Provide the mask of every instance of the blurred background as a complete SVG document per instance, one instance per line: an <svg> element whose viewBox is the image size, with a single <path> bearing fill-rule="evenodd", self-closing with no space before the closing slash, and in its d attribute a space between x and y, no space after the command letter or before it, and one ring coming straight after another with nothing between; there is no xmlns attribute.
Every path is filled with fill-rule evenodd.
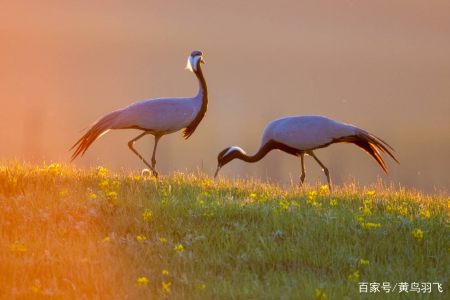
<svg viewBox="0 0 450 300"><path fill-rule="evenodd" d="M207 115L191 138L186 141L177 133L163 137L159 145L156 165L161 174L200 169L212 175L215 169L217 153L227 146L238 145L253 154L259 146L262 131L267 121L287 115L320 114L361 127L388 141L396 150L400 165L387 158L391 173L386 177L372 159L353 145L339 144L315 152L328 167L336 184L355 179L362 184L375 183L379 177L388 182L429 192L450 187L450 21L450 2L446 1L329 1L22 1L0 1L0 161L16 159L34 162L50 161L69 162L69 148L89 125L103 114L145 98L194 95L198 90L195 75L184 70L187 57L194 48L204 52L207 63L203 68L210 94ZM128 149L127 142L140 132L133 130L122 130L109 133L93 144L84 157L73 162L78 166L85 167L101 164L115 170L141 170L144 166ZM264 180L286 184L297 182L300 174L300 159L276 151L254 165L234 160L222 170L221 175L230 178L255 176ZM325 181L324 175L312 158L306 158L307 182ZM136 148L150 157L154 140L150 137L139 141Z"/></svg>

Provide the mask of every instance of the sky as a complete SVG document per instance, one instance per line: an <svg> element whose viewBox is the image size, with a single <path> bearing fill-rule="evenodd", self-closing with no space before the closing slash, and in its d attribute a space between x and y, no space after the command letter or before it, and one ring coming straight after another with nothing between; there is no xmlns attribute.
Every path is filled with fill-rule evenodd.
<svg viewBox="0 0 450 300"><path fill-rule="evenodd" d="M0 1L0 8L0 162L15 159L33 162L70 162L70 147L90 124L102 115L138 100L160 97L194 96L198 86L194 75L184 69L187 57L193 49L202 50L207 62L203 68L209 91L208 112L192 137L184 141L180 132L163 137L158 145L157 168L161 174L200 170L212 175L215 169L217 153L228 146L238 145L251 154L257 151L264 126L273 119L291 115L324 115L362 128L384 139L395 148L400 165L386 158L391 173L387 177L372 159L353 145L341 144L318 150L316 154L329 169L335 183L340 184L353 180L366 184L382 181L427 192L450 189L450 120L450 2L446 1L276 1L194 1L55 1ZM144 166L128 149L127 142L139 134L137 130L117 130L110 132L94 143L85 156L72 162L80 167L103 165L115 170L140 171ZM257 177L264 181L286 184L299 182L300 162L298 158L276 151L254 165L235 160L220 171L223 176L229 178ZM307 183L326 182L324 175L312 158L306 158ZM144 155L151 156L153 141L150 136L139 141L137 147Z"/></svg>

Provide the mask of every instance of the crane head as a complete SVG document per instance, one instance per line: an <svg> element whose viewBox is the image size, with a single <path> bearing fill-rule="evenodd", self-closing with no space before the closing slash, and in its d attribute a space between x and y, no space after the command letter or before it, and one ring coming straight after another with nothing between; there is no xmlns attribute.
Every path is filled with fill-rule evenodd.
<svg viewBox="0 0 450 300"><path fill-rule="evenodd" d="M218 162L217 168L215 173L214 178L216 178L220 169L226 164L243 154L245 154L245 151L241 148L237 146L232 146L226 148L219 153L217 158Z"/></svg>
<svg viewBox="0 0 450 300"><path fill-rule="evenodd" d="M198 50L194 50L188 58L186 66L186 70L187 69L194 73L198 71L199 67L199 63L205 63L202 52Z"/></svg>

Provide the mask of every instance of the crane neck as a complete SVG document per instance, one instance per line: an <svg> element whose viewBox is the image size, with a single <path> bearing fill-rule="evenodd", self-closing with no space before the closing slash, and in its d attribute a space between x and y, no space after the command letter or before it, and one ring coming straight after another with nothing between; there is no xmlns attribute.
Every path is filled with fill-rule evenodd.
<svg viewBox="0 0 450 300"><path fill-rule="evenodd" d="M241 152L238 152L236 158L240 159L244 161L252 163L252 162L256 162L262 159L266 154L272 150L277 149L295 156L297 156L303 152L302 150L291 147L279 142L275 141L271 139L263 145L262 145L258 151L258 152L251 156Z"/></svg>
<svg viewBox="0 0 450 300"><path fill-rule="evenodd" d="M273 146L271 142L269 142L267 143L261 147L259 149L254 155L251 155L251 156L241 152L238 152L236 158L250 163L256 162L260 160L269 152L274 149L274 144Z"/></svg>
<svg viewBox="0 0 450 300"><path fill-rule="evenodd" d="M199 82L199 88L197 96L202 98L202 102L207 102L208 100L208 93L207 86L201 67L199 63L197 71L196 70L195 74Z"/></svg>
<svg viewBox="0 0 450 300"><path fill-rule="evenodd" d="M186 139L190 137L197 127L202 120L205 115L207 110L208 100L208 94L206 82L199 62L196 73L194 72L199 81L199 90L197 95L192 99L196 100L200 99L201 103L200 109L195 117L192 121L184 130L183 135Z"/></svg>

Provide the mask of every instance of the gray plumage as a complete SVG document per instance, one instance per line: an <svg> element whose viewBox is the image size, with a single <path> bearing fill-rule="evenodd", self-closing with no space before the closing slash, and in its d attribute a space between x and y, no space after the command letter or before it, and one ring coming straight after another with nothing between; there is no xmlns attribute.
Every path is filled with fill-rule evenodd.
<svg viewBox="0 0 450 300"><path fill-rule="evenodd" d="M321 166L327 177L328 184L331 190L331 180L328 170L312 151L315 149L326 147L331 144L340 142L353 143L365 151L374 158L383 170L387 173L387 167L380 153L386 153L393 159L398 162L391 152L393 149L387 143L366 131L355 126L343 123L321 116L291 116L272 121L265 128L263 134L260 148L256 154L251 156L247 155L244 150L236 146L228 147L218 154L218 165L215 176L216 176L221 167L236 158L249 162L255 162L260 160L270 151L274 149L278 149L301 158L302 174L300 178L300 184L302 184L305 178L304 157L305 154L312 156Z"/></svg>
<svg viewBox="0 0 450 300"><path fill-rule="evenodd" d="M195 130L206 113L208 100L207 88L200 64L204 63L202 52L196 50L189 56L186 68L193 72L199 80L199 90L197 96L186 98L163 98L143 100L132 104L124 108L112 112L102 117L94 123L82 137L72 146L71 150L75 148L72 159L83 155L95 140L112 129L139 129L143 131L140 135L132 140L128 144L129 148L150 168L155 176L158 176L155 168L156 162L155 155L158 142L163 135L169 134L180 130L184 128L183 134L186 139L190 137ZM155 139L151 165L134 149L133 144L139 139L148 134L154 135Z"/></svg>

